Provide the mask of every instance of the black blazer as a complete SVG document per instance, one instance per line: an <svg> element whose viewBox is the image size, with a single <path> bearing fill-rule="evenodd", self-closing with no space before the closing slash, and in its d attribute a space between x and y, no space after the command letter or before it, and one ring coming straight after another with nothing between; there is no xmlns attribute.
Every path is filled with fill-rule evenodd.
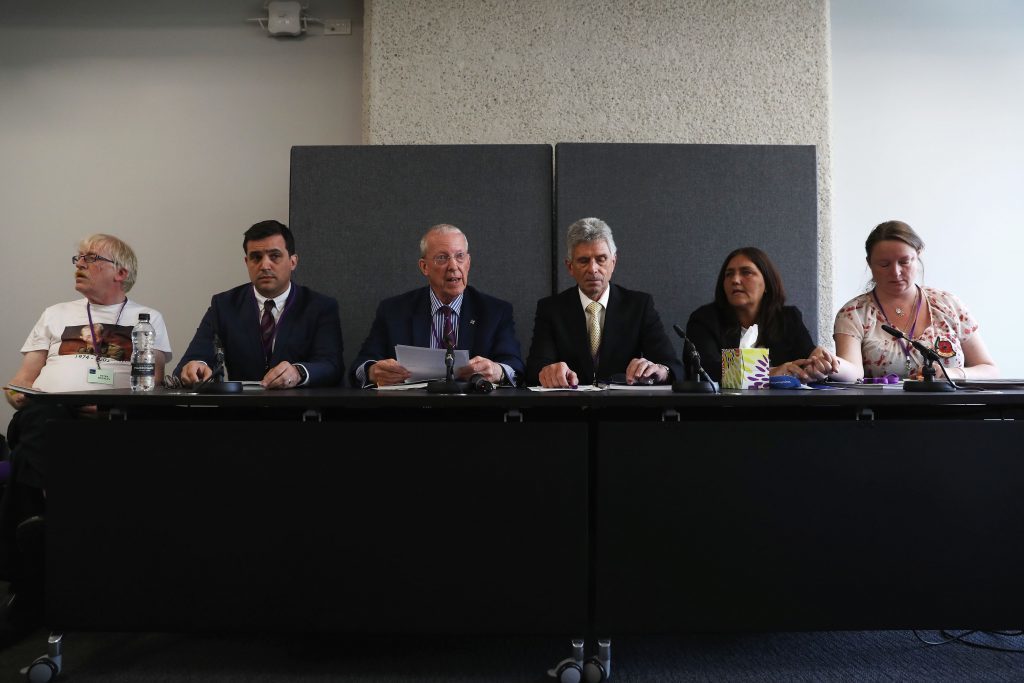
<svg viewBox="0 0 1024 683"><path fill-rule="evenodd" d="M682 378L682 367L670 340L666 334L650 295L611 284L596 372L591 354L585 314L579 298L578 287L574 286L556 295L542 299L537 304L532 343L527 361L527 381L531 386L539 384L540 369L552 363L565 362L584 384L593 383L595 376L601 381L607 381L613 374L624 373L631 358L642 357L667 366L670 371L670 380Z"/></svg>
<svg viewBox="0 0 1024 683"><path fill-rule="evenodd" d="M194 336L173 374L179 377L183 366L192 360L201 360L214 367L213 333L217 331L225 351L225 364L231 380L261 380L268 369L283 361L303 364L309 375L307 386L336 386L341 383L344 371L342 336L338 304L334 299L292 282L292 292L289 303L279 319L277 335L269 368L264 357L258 309L252 284L246 284L215 295Z"/></svg>
<svg viewBox="0 0 1024 683"><path fill-rule="evenodd" d="M458 349L467 349L471 357L482 356L512 368L521 383L524 369L520 347L515 331L512 304L485 294L468 285L464 292L459 316ZM395 345L430 346L431 321L429 287L422 287L382 301L379 305L369 333L349 371L349 380L353 386L359 386L355 373L356 369L368 361L395 358Z"/></svg>
<svg viewBox="0 0 1024 683"><path fill-rule="evenodd" d="M740 330L735 320L728 320L711 302L694 311L688 319L686 333L698 350L703 367L715 381L721 381L721 350L739 346ZM795 306L784 306L782 310L780 332L766 338L766 331L760 331L760 345L769 349L769 361L773 367L789 361L807 358L815 346L807 329L803 323L800 311Z"/></svg>

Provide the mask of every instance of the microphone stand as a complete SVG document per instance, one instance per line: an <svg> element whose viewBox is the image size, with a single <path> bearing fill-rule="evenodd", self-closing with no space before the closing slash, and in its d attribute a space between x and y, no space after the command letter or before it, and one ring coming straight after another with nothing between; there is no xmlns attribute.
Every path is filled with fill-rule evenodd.
<svg viewBox="0 0 1024 683"><path fill-rule="evenodd" d="M454 380L454 345L450 343L447 347L445 356L446 376L445 380L437 380L428 383L426 389L428 393L439 394L463 394L467 393L468 387L468 383Z"/></svg>
<svg viewBox="0 0 1024 683"><path fill-rule="evenodd" d="M960 389L950 378L937 353L916 340L907 338L901 331L887 324L880 325L884 331L896 338L910 343L919 353L924 361L921 381L912 380L904 381L903 385L904 391L913 392L950 392ZM935 380L936 373L932 363L938 363L945 377L945 382Z"/></svg>
<svg viewBox="0 0 1024 683"><path fill-rule="evenodd" d="M203 394L228 394L241 393L243 389L242 381L215 381L223 376L225 371L225 353L219 335L215 332L213 338L213 342L216 364L210 376L193 386L192 390L196 393Z"/></svg>
<svg viewBox="0 0 1024 683"><path fill-rule="evenodd" d="M718 393L714 383L702 366L700 355L692 341L686 336L685 331L676 324L673 324L673 328L683 341L684 350L682 356L682 361L687 378L683 380L678 380L673 383L672 390L676 393ZM695 373L696 379L692 378ZM689 355L689 362L686 356Z"/></svg>

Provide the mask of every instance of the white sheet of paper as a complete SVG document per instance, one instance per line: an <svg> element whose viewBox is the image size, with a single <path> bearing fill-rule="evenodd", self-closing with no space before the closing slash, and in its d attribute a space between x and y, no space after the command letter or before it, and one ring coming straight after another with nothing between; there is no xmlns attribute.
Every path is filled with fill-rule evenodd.
<svg viewBox="0 0 1024 683"><path fill-rule="evenodd" d="M446 375L445 358L445 350L403 345L396 345L396 360L412 374L406 381L410 383L433 379L444 379ZM454 357L454 368L456 372L462 367L468 365L469 359L468 350L460 350L456 349Z"/></svg>
<svg viewBox="0 0 1024 683"><path fill-rule="evenodd" d="M415 389L423 389L427 387L428 382L415 382L413 383L408 383L376 387L376 391L401 391Z"/></svg>
<svg viewBox="0 0 1024 683"><path fill-rule="evenodd" d="M578 385L577 387L571 388L558 387L548 388L537 386L532 386L528 387L529 391L540 392L574 391L579 392L604 391L606 386L590 385Z"/></svg>
<svg viewBox="0 0 1024 683"><path fill-rule="evenodd" d="M614 391L655 391L668 392L672 391L672 384L650 385L633 385L609 384L607 389Z"/></svg>

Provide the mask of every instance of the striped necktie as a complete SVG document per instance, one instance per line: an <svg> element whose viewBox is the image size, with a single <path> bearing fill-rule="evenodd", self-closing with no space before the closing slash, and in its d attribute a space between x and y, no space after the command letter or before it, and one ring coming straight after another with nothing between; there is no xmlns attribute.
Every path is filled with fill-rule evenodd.
<svg viewBox="0 0 1024 683"><path fill-rule="evenodd" d="M276 324L273 314L275 303L273 299L266 299L260 325L262 342L267 368L269 366L273 350L273 346Z"/></svg>
<svg viewBox="0 0 1024 683"><path fill-rule="evenodd" d="M445 348L454 347L455 343L454 339L452 319L452 315L453 311L451 307L444 305L440 309L444 316L443 327L443 337L442 337Z"/></svg>

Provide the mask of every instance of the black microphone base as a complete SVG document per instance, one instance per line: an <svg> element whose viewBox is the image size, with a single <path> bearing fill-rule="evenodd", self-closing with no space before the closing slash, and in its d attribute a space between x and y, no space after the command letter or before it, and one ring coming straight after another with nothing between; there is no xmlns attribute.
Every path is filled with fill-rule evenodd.
<svg viewBox="0 0 1024 683"><path fill-rule="evenodd" d="M222 382L216 382L194 386L194 392L200 394L233 394L242 393L243 389L243 383L239 381L226 381Z"/></svg>
<svg viewBox="0 0 1024 683"><path fill-rule="evenodd" d="M947 382L933 380L929 381L903 381L903 387L904 391L911 392L949 392L956 391L956 388Z"/></svg>
<svg viewBox="0 0 1024 683"><path fill-rule="evenodd" d="M677 381L672 384L672 391L676 393L717 393L713 383L706 381Z"/></svg>
<svg viewBox="0 0 1024 683"><path fill-rule="evenodd" d="M469 390L469 383L464 381L448 380L439 380L427 383L426 392L433 394L466 394Z"/></svg>

